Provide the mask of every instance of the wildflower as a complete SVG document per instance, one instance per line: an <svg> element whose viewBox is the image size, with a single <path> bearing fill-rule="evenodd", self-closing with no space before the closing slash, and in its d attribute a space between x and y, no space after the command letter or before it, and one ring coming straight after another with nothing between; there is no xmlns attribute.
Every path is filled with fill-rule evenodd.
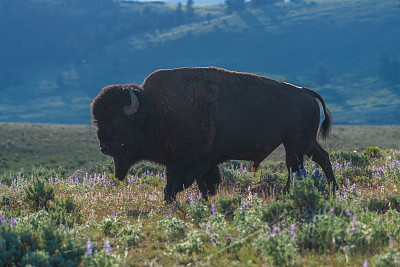
<svg viewBox="0 0 400 267"><path fill-rule="evenodd" d="M347 217L351 216L351 211L350 213L349 209L346 209L345 213Z"/></svg>
<svg viewBox="0 0 400 267"><path fill-rule="evenodd" d="M248 208L250 206L248 204L244 202L242 206L244 209Z"/></svg>
<svg viewBox="0 0 400 267"><path fill-rule="evenodd" d="M233 238L229 235L227 238L226 243L229 244L231 243L232 239Z"/></svg>
<svg viewBox="0 0 400 267"><path fill-rule="evenodd" d="M6 225L6 221L7 221L5 216L2 214L0 214L0 225L4 224L5 225Z"/></svg>
<svg viewBox="0 0 400 267"><path fill-rule="evenodd" d="M350 181L348 180L346 184L347 187L351 186L350 185Z"/></svg>
<svg viewBox="0 0 400 267"><path fill-rule="evenodd" d="M359 229L355 226L353 226L352 229L352 231L357 231Z"/></svg>
<svg viewBox="0 0 400 267"><path fill-rule="evenodd" d="M356 221L357 216L355 215L353 215L352 220L353 222L357 222Z"/></svg>
<svg viewBox="0 0 400 267"><path fill-rule="evenodd" d="M167 218L171 220L172 219L172 215L170 213L168 216L169 217Z"/></svg>
<svg viewBox="0 0 400 267"><path fill-rule="evenodd" d="M110 239L106 239L104 247L105 247L106 254L108 254L108 256L111 252L111 246L109 240Z"/></svg>
<svg viewBox="0 0 400 267"><path fill-rule="evenodd" d="M215 205L213 204L212 203L211 209L212 215L216 215L217 214L217 210Z"/></svg>
<svg viewBox="0 0 400 267"><path fill-rule="evenodd" d="M296 228L295 224L291 224L289 228L290 232L293 234L295 232Z"/></svg>
<svg viewBox="0 0 400 267"><path fill-rule="evenodd" d="M217 243L214 237L213 239L212 237L211 241L213 246L217 246Z"/></svg>
<svg viewBox="0 0 400 267"><path fill-rule="evenodd" d="M277 234L281 233L281 229L278 227L274 227L272 231L273 234Z"/></svg>
<svg viewBox="0 0 400 267"><path fill-rule="evenodd" d="M193 202L193 194L190 194L189 197L189 201L190 203Z"/></svg>
<svg viewBox="0 0 400 267"><path fill-rule="evenodd" d="M202 199L203 197L203 196L202 192L199 192L198 197L198 199Z"/></svg>
<svg viewBox="0 0 400 267"><path fill-rule="evenodd" d="M369 267L368 259L367 261L366 259L363 263L362 267Z"/></svg>
<svg viewBox="0 0 400 267"><path fill-rule="evenodd" d="M356 191L356 187L357 187L355 183L353 184L353 188L352 188L354 192Z"/></svg>
<svg viewBox="0 0 400 267"><path fill-rule="evenodd" d="M258 197L258 193L254 193L253 197L257 198Z"/></svg>
<svg viewBox="0 0 400 267"><path fill-rule="evenodd" d="M116 218L115 211L112 211L112 216L114 220L115 222L116 220Z"/></svg>
<svg viewBox="0 0 400 267"><path fill-rule="evenodd" d="M333 214L335 211L332 207L329 211L329 212Z"/></svg>
<svg viewBox="0 0 400 267"><path fill-rule="evenodd" d="M88 241L86 243L86 252L88 255L92 255L93 253L92 244L89 238Z"/></svg>
<svg viewBox="0 0 400 267"><path fill-rule="evenodd" d="M345 187L343 193L344 197L347 197L347 189Z"/></svg>
<svg viewBox="0 0 400 267"><path fill-rule="evenodd" d="M13 228L15 224L15 222L12 218L8 221L10 221L10 225L12 229Z"/></svg>

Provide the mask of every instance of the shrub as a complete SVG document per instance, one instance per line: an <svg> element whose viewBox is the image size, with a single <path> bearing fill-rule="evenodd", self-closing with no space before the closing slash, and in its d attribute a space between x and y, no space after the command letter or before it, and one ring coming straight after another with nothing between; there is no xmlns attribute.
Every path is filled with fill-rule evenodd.
<svg viewBox="0 0 400 267"><path fill-rule="evenodd" d="M301 214L302 219L307 219L314 214L320 210L324 209L324 198L322 194L318 190L315 186L314 181L310 175L308 175L301 179L297 179L291 184L291 188L289 192L286 196L286 200L290 205L292 210L298 211L297 214Z"/></svg>
<svg viewBox="0 0 400 267"><path fill-rule="evenodd" d="M140 238L140 227L132 227L129 223L125 226L119 231L117 236L119 237L120 241L124 242L125 243L129 246L132 246L137 245Z"/></svg>
<svg viewBox="0 0 400 267"><path fill-rule="evenodd" d="M369 161L367 157L364 155L360 155L355 152L351 152L340 151L336 152L332 152L330 155L331 161L337 161L343 164L346 160L346 162L350 162L353 166L363 167L367 167L369 165Z"/></svg>
<svg viewBox="0 0 400 267"><path fill-rule="evenodd" d="M226 199L221 195L219 195L219 199L217 201L216 206L217 210L223 214L229 216L231 219L233 215L233 214L235 211L240 205L243 196L240 195L233 198L226 198Z"/></svg>
<svg viewBox="0 0 400 267"><path fill-rule="evenodd" d="M46 211L43 210L37 213L33 214L27 217L16 219L15 227L0 225L0 266L25 266L29 264L35 266L78 266L84 254L85 250L84 246L75 240L70 238L66 231L62 228L57 228L54 222Z"/></svg>
<svg viewBox="0 0 400 267"><path fill-rule="evenodd" d="M274 225L280 222L287 216L288 216L288 212L291 208L290 203L282 201L273 201L273 202L267 205L265 205L261 212L262 212L261 219L265 222L267 222L273 225Z"/></svg>
<svg viewBox="0 0 400 267"><path fill-rule="evenodd" d="M159 227L161 227L167 235L168 239L171 240L177 240L183 238L185 233L185 226L184 222L180 219L173 217L169 216L167 219L163 219L159 221Z"/></svg>
<svg viewBox="0 0 400 267"><path fill-rule="evenodd" d="M205 220L209 214L206 204L202 201L196 200L192 200L189 204L188 214L191 219L192 219L193 223L198 224Z"/></svg>
<svg viewBox="0 0 400 267"><path fill-rule="evenodd" d="M206 234L210 237L211 241L214 246L218 246L223 245L226 241L226 237L228 236L228 232L227 225L225 219L223 215L219 213L209 216L208 220L201 225L202 229L204 229Z"/></svg>
<svg viewBox="0 0 400 267"><path fill-rule="evenodd" d="M49 214L56 220L56 224L63 224L72 227L76 224L82 224L83 222L83 216L80 209L71 197L68 197L64 199L56 199L54 205L55 206L50 206L48 210Z"/></svg>
<svg viewBox="0 0 400 267"><path fill-rule="evenodd" d="M385 213L388 209L389 208L388 206L389 202L388 204L385 199L382 199L373 197L368 200L367 205L368 210L377 212L381 213Z"/></svg>
<svg viewBox="0 0 400 267"><path fill-rule="evenodd" d="M100 228L104 235L109 236L115 236L122 223L120 223L122 222L118 219L113 215L107 217L101 222L100 223Z"/></svg>
<svg viewBox="0 0 400 267"><path fill-rule="evenodd" d="M236 210L235 215L233 220L239 232L238 235L239 238L246 238L251 234L260 229L264 224L261 219L261 217L259 213L259 210L255 207L251 207L246 203L242 203L242 207Z"/></svg>
<svg viewBox="0 0 400 267"><path fill-rule="evenodd" d="M292 225L290 230L286 229L281 230L278 226L271 228L267 226L258 236L254 241L254 244L257 249L260 250L264 257L266 257L268 262L272 263L273 266L296 266L297 249L296 240L296 236L294 228L294 225Z"/></svg>
<svg viewBox="0 0 400 267"><path fill-rule="evenodd" d="M377 256L375 262L375 266L380 267L391 267L400 266L400 252L399 252L395 249L389 247L384 250L384 253Z"/></svg>
<svg viewBox="0 0 400 267"><path fill-rule="evenodd" d="M371 147L368 147L361 153L365 156L371 159L372 158L377 158L382 156L382 152L381 151L378 147L374 146L369 146Z"/></svg>
<svg viewBox="0 0 400 267"><path fill-rule="evenodd" d="M49 184L44 178L38 178L36 179L35 179L24 189L25 193L24 201L26 201L30 208L34 210L35 211L37 211L43 208L47 210L47 204L49 200L53 200L54 198L54 187Z"/></svg>
<svg viewBox="0 0 400 267"><path fill-rule="evenodd" d="M177 244L173 246L174 251L183 253L190 254L204 250L204 248L202 238L202 234L196 230L191 230L188 234L186 240L182 242Z"/></svg>

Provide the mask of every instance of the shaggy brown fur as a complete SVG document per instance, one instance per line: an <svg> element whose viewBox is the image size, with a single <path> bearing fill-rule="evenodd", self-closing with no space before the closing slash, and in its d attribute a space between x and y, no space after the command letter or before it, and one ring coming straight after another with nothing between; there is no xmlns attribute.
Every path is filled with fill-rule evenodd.
<svg viewBox="0 0 400 267"><path fill-rule="evenodd" d="M115 176L123 180L131 165L140 160L149 160L166 165L168 178L165 190L166 200L174 199L177 192L191 185L195 178L203 195L213 194L221 179L218 165L227 160L233 159L253 161L255 169L277 146L283 143L285 147L287 167L293 171L298 171L303 162L303 154L308 155L323 168L329 181L337 187L327 152L316 141L319 124L320 109L316 98L321 102L325 116L320 132L322 137L327 137L331 124L331 118L320 95L310 89L299 87L252 74L234 72L212 67L207 68L185 68L156 71L146 78L142 86L132 85L114 85L105 87L92 103L92 118L98 129L98 136L103 152L113 157L115 164ZM122 107L130 104L128 87L133 89L139 101L139 110L131 116L124 115ZM285 189L289 189L289 178Z"/></svg>

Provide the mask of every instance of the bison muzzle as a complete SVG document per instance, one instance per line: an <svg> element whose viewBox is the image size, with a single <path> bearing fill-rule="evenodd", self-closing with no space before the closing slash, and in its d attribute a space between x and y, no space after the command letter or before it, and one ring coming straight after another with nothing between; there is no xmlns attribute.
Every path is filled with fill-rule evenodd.
<svg viewBox="0 0 400 267"><path fill-rule="evenodd" d="M234 72L212 67L205 68L182 68L156 71L146 78L141 86L131 84L106 86L93 101L91 107L93 122L96 127L101 152L114 158L115 176L122 181L132 165L141 160L146 160L165 165L167 169L167 183L164 191L166 200L171 201L175 199L178 192L190 186L195 180L203 196L213 195L221 181L220 164L231 159L252 161L255 170L265 158L282 143L286 151L286 162L289 173L285 189L288 190L290 183L290 173L299 171L303 163L304 154L320 165L332 186L337 187L328 154L317 142L318 128L321 137L326 139L331 127L331 117L321 96L311 89L300 87L252 74ZM323 109L324 119L320 127L320 107L316 99L320 101Z"/></svg>

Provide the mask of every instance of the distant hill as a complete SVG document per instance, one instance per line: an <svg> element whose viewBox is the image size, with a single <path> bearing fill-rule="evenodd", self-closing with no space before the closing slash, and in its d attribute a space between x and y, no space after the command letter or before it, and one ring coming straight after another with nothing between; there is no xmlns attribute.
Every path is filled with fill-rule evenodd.
<svg viewBox="0 0 400 267"><path fill-rule="evenodd" d="M201 4L201 5L208 4L223 4L224 2L224 0L194 0L194 4L196 5ZM177 3L185 4L188 2L184 0L163 0L162 2L168 3L171 4L179 4ZM139 0L139 2L154 2L154 0ZM126 0L124 1L128 1L130 0ZM136 0L131 0L134 1Z"/></svg>
<svg viewBox="0 0 400 267"><path fill-rule="evenodd" d="M400 124L400 85L396 78L400 73L398 62L400 58L400 5L394 0L377 2L373 0L354 1L340 0L317 0L294 3L277 3L254 9L248 5L244 10L227 13L224 5L195 5L195 17L187 17L185 6L179 11L176 5L146 4L120 2L117 7L115 3L105 11L104 7L70 7L67 12L76 15L76 20L65 17L71 23L81 20L70 34L70 39L60 31L49 29L48 42L45 33L19 49L12 51L16 59L23 52L32 57L27 61L27 56L4 63L0 69L0 122L90 123L89 104L105 84L118 83L142 83L143 79L156 69L186 66L216 66L240 71L251 72L315 89L323 96L332 112L335 124ZM29 54L29 44L39 47ZM7 82L1 82L1 76L9 78ZM4 43L1 51L8 51ZM112 12L119 14L116 21ZM86 14L82 20L78 14ZM64 24L58 20L59 28ZM63 46L69 39L71 44ZM66 12L63 8L56 12Z"/></svg>

